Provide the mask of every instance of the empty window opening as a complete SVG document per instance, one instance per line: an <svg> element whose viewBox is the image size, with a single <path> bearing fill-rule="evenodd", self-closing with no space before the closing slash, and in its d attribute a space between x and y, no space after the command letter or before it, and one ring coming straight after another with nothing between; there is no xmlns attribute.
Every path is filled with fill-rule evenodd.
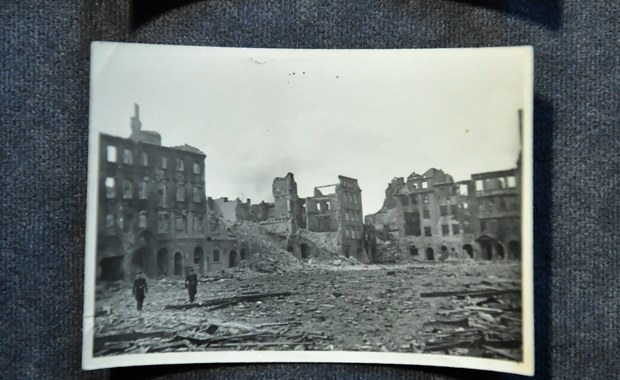
<svg viewBox="0 0 620 380"><path fill-rule="evenodd" d="M123 152L123 163L125 164L132 165L133 163L133 154L131 150L127 149L126 148Z"/></svg>
<svg viewBox="0 0 620 380"><path fill-rule="evenodd" d="M424 227L424 232L425 236L432 236L431 227L426 226L428 227Z"/></svg>
<svg viewBox="0 0 620 380"><path fill-rule="evenodd" d="M111 177L107 177L105 180L106 196L106 198L115 198L116 194L116 190L115 188L116 182L115 178Z"/></svg>
<svg viewBox="0 0 620 380"><path fill-rule="evenodd" d="M511 188L515 188L516 186L516 180L515 176L508 176L507 179L507 187Z"/></svg>
<svg viewBox="0 0 620 380"><path fill-rule="evenodd" d="M460 225L458 224L452 224L452 226L453 234L456 235L460 234Z"/></svg>
<svg viewBox="0 0 620 380"><path fill-rule="evenodd" d="M442 235L447 236L450 234L449 224L442 224Z"/></svg>
<svg viewBox="0 0 620 380"><path fill-rule="evenodd" d="M417 256L419 255L419 251L418 248L414 247L410 247L409 250L411 256Z"/></svg>
<svg viewBox="0 0 620 380"><path fill-rule="evenodd" d="M213 262L219 262L220 260L220 251L218 250L214 250L213 253Z"/></svg>
<svg viewBox="0 0 620 380"><path fill-rule="evenodd" d="M108 162L113 162L113 163L117 162L117 148L114 146L107 146L106 151L106 158Z"/></svg>

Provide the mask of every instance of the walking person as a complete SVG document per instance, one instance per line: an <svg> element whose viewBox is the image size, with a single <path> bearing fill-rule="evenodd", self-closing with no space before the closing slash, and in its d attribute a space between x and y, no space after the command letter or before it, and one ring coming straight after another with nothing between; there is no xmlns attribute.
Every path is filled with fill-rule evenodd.
<svg viewBox="0 0 620 380"><path fill-rule="evenodd" d="M143 302L145 297L145 293L149 291L147 285L146 280L140 271L136 274L136 278L133 285L133 290L132 292L137 302L137 310L140 311L142 310Z"/></svg>
<svg viewBox="0 0 620 380"><path fill-rule="evenodd" d="M189 300L190 304L194 302L194 298L197 292L197 286L198 280L197 276L194 272L193 268L189 268L189 273L186 277L185 282L185 286L188 290Z"/></svg>

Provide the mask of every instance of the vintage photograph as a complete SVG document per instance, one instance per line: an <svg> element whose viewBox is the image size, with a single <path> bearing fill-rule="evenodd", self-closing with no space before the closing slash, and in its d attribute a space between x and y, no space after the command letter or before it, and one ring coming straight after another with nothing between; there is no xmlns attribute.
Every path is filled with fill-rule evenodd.
<svg viewBox="0 0 620 380"><path fill-rule="evenodd" d="M527 47L414 50L298 50L194 47L97 42L92 44L88 197L85 278L83 368L90 369L134 365L209 362L355 362L412 364L473 368L524 374L533 374L532 197L532 49Z"/></svg>

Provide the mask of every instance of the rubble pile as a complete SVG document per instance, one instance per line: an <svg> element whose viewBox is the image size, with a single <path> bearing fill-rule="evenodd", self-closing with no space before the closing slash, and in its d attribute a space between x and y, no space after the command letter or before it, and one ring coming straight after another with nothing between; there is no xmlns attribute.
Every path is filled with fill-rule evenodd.
<svg viewBox="0 0 620 380"><path fill-rule="evenodd" d="M377 247L376 262L380 264L393 264L401 262L402 258L402 253L399 245L397 242L389 241L384 241L377 238Z"/></svg>
<svg viewBox="0 0 620 380"><path fill-rule="evenodd" d="M111 355L129 353L229 350L320 350L448 354L456 355L521 360L521 326L519 264L507 262L441 263L416 263L393 265L350 265L349 260L342 258L339 263L326 262L316 265L299 262L297 269L279 273L259 273L248 270L247 275L239 276L232 272L225 276L204 278L199 284L196 303L188 303L182 279L148 280L149 289L142 312L136 311L136 301L132 298L130 283L98 288L95 321L95 355Z"/></svg>
<svg viewBox="0 0 620 380"><path fill-rule="evenodd" d="M304 239L310 242L315 246L321 251L326 253L330 257L336 257L339 250L338 243L338 232L315 232L304 229L301 229L299 235Z"/></svg>

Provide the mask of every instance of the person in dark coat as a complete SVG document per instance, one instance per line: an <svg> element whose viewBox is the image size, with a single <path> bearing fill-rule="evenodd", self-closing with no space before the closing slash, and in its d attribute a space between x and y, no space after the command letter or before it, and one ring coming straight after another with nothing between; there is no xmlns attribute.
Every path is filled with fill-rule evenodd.
<svg viewBox="0 0 620 380"><path fill-rule="evenodd" d="M147 285L146 280L142 274L142 272L138 272L136 275L136 278L133 285L133 295L137 302L137 310L140 311L142 310L143 302L145 297L145 293L149 291Z"/></svg>
<svg viewBox="0 0 620 380"><path fill-rule="evenodd" d="M190 304L194 302L194 298L197 292L197 286L198 280L197 276L194 272L193 268L189 268L189 273L186 277L185 282L185 286L188 290L189 300Z"/></svg>

